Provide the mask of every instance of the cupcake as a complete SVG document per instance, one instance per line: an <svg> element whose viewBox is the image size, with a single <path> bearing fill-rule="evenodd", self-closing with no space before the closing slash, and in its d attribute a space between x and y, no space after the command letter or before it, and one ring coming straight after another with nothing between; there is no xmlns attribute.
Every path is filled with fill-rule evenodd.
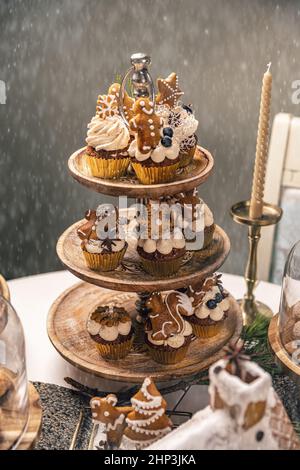
<svg viewBox="0 0 300 470"><path fill-rule="evenodd" d="M130 140L130 133L125 123L119 113L118 102L118 95L119 85L115 84L110 87L109 94L105 95L99 95L97 103L96 114L88 125L88 129L86 141L87 145L86 149L81 153L84 159L93 176L110 179L122 177L126 173L130 160L128 153L128 148ZM131 99L126 94L126 102Z"/></svg>
<svg viewBox="0 0 300 470"><path fill-rule="evenodd" d="M211 246L215 230L215 225L213 215L210 209L198 195L196 188L193 192L181 193L176 195L175 197L177 201L182 207L182 214L177 213L176 224L184 230L184 234L187 241L187 249L193 251L197 259L202 260L212 255Z"/></svg>
<svg viewBox="0 0 300 470"><path fill-rule="evenodd" d="M195 118L191 106L180 103L179 99L184 94L179 88L177 75L173 73L166 78L157 80L157 84L159 92L156 98L157 110L158 114L164 119L164 125L172 129L174 139L178 143L180 150L179 154L180 166L181 168L186 166L192 161L196 148L198 139L195 133L196 133L198 126L198 122Z"/></svg>
<svg viewBox="0 0 300 470"><path fill-rule="evenodd" d="M87 330L92 339L95 343L102 357L106 359L111 359L118 360L124 358L129 352L132 346L134 334L131 318L130 317L124 308L113 306L99 306L90 314L87 323Z"/></svg>
<svg viewBox="0 0 300 470"><path fill-rule="evenodd" d="M161 293L153 293L147 302L147 306L150 312L145 328L145 341L150 355L154 361L164 364L175 364L183 360L187 353L192 337L192 326L182 317L181 313L188 315L191 313L192 306L187 296L178 292L172 291L163 298Z"/></svg>
<svg viewBox="0 0 300 470"><path fill-rule="evenodd" d="M186 252L185 240L181 231L174 231L167 240L162 238L158 239L144 238L139 239L137 249L144 270L148 273L154 276L165 277L171 276L179 270L183 262Z"/></svg>
<svg viewBox="0 0 300 470"><path fill-rule="evenodd" d="M131 158L131 163L138 179L143 184L148 184L165 183L174 180L174 175L179 166L179 145L173 137L173 130L169 127L164 127L162 118L155 113L154 103L146 98L139 98L135 103L133 108L134 116L129 123L131 132L136 136L131 143L128 151Z"/></svg>
<svg viewBox="0 0 300 470"><path fill-rule="evenodd" d="M86 263L90 269L97 271L111 271L116 269L122 261L128 245L125 240L118 238L116 226L117 209L112 206L104 204L98 207L97 211L91 210L87 211L85 215L87 222L82 225L78 228L77 233L81 240L81 247Z"/></svg>
<svg viewBox="0 0 300 470"><path fill-rule="evenodd" d="M200 286L189 286L187 294L191 301L194 311L192 315L188 315L188 321L192 326L194 334L198 337L205 338L209 338L214 336L220 332L228 315L229 307L228 294L224 290L221 281L221 275L214 275L204 280Z"/></svg>

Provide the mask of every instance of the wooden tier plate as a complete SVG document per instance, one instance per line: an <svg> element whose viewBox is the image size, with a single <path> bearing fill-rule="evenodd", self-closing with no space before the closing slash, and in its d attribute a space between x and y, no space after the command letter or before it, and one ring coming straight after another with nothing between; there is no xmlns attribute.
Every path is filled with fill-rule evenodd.
<svg viewBox="0 0 300 470"><path fill-rule="evenodd" d="M34 386L30 382L28 387L29 399L29 418L26 431L23 436L17 447L18 450L28 450L33 448L39 436L42 420L42 409L40 403L40 398L38 393ZM0 449L4 449L11 445L10 442L14 441L13 435L13 431L10 431L10 429L15 429L11 416L7 417L4 412L2 412L1 423L5 432L3 436L0 435L1 440L0 445ZM9 441L8 443L6 439L8 438L5 433L9 433Z"/></svg>
<svg viewBox="0 0 300 470"><path fill-rule="evenodd" d="M224 355L223 347L231 340L238 340L242 330L242 313L237 303L230 295L230 312L224 324L223 330L215 337L203 340L196 339L191 343L186 359L175 365L162 365L152 361L145 350L142 329L138 328L132 352L125 358L120 361L105 361L99 354L86 329L86 323L88 315L97 305L111 303L122 306L134 317L137 313L135 308L136 294L120 292L113 292L85 283L79 283L63 293L53 304L49 313L47 327L50 340L61 356L73 365L93 375L115 380L136 383L142 382L149 375L159 382L181 378L195 374L207 368Z"/></svg>
<svg viewBox="0 0 300 470"><path fill-rule="evenodd" d="M269 343L275 355L276 361L280 365L284 372L288 375L297 383L298 387L300 387L300 365L295 364L286 350L280 336L280 333L278 323L278 313L271 319L268 332L268 337ZM299 359L299 352L297 356Z"/></svg>
<svg viewBox="0 0 300 470"><path fill-rule="evenodd" d="M192 190L204 182L213 170L214 160L211 154L205 149L198 147L195 153L193 162L187 167L176 172L176 180L167 184L162 184L144 185L139 183L135 175L129 175L123 178L110 180L93 177L84 162L80 154L84 148L78 150L69 158L68 165L70 172L74 179L83 185L99 193L114 196L125 196L138 198L151 197L157 197L171 195L182 192Z"/></svg>
<svg viewBox="0 0 300 470"><path fill-rule="evenodd" d="M57 252L61 261L74 275L87 282L109 289L129 292L151 292L159 289L161 291L180 288L192 284L218 270L225 260L230 250L230 242L228 237L222 229L217 226L214 234L214 238L210 245L211 255L201 262L191 255L192 252L188 252L182 266L174 276L166 278L153 277L142 270L134 242L130 242L124 258L122 266L114 271L106 272L97 272L92 270L87 267L80 245L81 241L76 233L77 229L84 221L82 220L70 227L65 231L58 241L57 246Z"/></svg>

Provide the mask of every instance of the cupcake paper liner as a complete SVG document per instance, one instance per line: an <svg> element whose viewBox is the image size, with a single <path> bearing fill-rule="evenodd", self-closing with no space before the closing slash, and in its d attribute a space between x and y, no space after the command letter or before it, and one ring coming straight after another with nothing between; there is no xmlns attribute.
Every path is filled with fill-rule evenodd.
<svg viewBox="0 0 300 470"><path fill-rule="evenodd" d="M175 364L183 360L187 353L189 346L189 344L177 349L175 349L172 351L168 351L163 349L163 346L160 350L160 348L153 348L149 345L147 343L148 351L151 357L155 362L168 365L171 364Z"/></svg>
<svg viewBox="0 0 300 470"><path fill-rule="evenodd" d="M174 259L162 260L150 260L141 257L141 262L144 270L151 275L155 276L166 277L171 276L177 272L180 268L184 258L184 256L181 256Z"/></svg>
<svg viewBox="0 0 300 470"><path fill-rule="evenodd" d="M210 338L218 334L220 331L222 327L223 323L223 321L219 321L213 325L201 325L193 323L189 323L192 325L194 335L201 338Z"/></svg>
<svg viewBox="0 0 300 470"><path fill-rule="evenodd" d="M118 252L106 253L99 254L97 253L90 253L84 249L83 252L84 256L87 264L90 269L98 271L113 271L118 267L122 260L126 251L127 247L128 246L124 246L124 248Z"/></svg>
<svg viewBox="0 0 300 470"><path fill-rule="evenodd" d="M167 166L150 166L152 167L143 166L141 163L131 162L137 177L142 184L150 184L165 183L174 180L174 172L179 168L180 162L173 163Z"/></svg>
<svg viewBox="0 0 300 470"><path fill-rule="evenodd" d="M85 154L86 163L90 169L93 176L101 178L111 179L120 177L125 175L130 162L130 157L121 157L105 159L100 157L100 158L93 157Z"/></svg>
<svg viewBox="0 0 300 470"><path fill-rule="evenodd" d="M100 343L96 343L96 346L100 353L102 357L107 359L118 360L123 358L128 354L132 347L133 341L134 336L132 334L132 337L128 340L124 342L118 343L104 344Z"/></svg>
<svg viewBox="0 0 300 470"><path fill-rule="evenodd" d="M215 224L210 225L212 226L206 227L205 226L204 235L204 243L203 248L207 248L211 243L212 242L215 229Z"/></svg>
<svg viewBox="0 0 300 470"><path fill-rule="evenodd" d="M193 160L194 154L195 154L196 146L185 152L180 152L179 156L180 162L180 168L183 168L189 165Z"/></svg>

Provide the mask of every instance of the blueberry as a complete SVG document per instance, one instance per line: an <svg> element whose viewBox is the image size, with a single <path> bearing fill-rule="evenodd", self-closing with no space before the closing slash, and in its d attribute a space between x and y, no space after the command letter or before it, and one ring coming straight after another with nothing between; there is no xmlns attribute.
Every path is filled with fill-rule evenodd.
<svg viewBox="0 0 300 470"><path fill-rule="evenodd" d="M264 437L264 432L262 431L258 431L256 434L256 439L258 442L262 441L262 440Z"/></svg>
<svg viewBox="0 0 300 470"><path fill-rule="evenodd" d="M182 107L184 109L190 114L193 114L193 111L191 107L187 105L183 104Z"/></svg>
<svg viewBox="0 0 300 470"><path fill-rule="evenodd" d="M173 137L173 129L170 127L166 127L164 128L163 129L163 135L171 138Z"/></svg>
<svg viewBox="0 0 300 470"><path fill-rule="evenodd" d="M162 146L167 147L171 147L172 145L172 139L170 137L166 136L162 138L161 141Z"/></svg>
<svg viewBox="0 0 300 470"><path fill-rule="evenodd" d="M223 297L221 293L217 293L215 296L215 299L217 303L218 303L222 302L223 298Z"/></svg>
<svg viewBox="0 0 300 470"><path fill-rule="evenodd" d="M214 299L210 299L212 300L208 300L206 303L206 306L210 309L215 309L217 307L217 303Z"/></svg>

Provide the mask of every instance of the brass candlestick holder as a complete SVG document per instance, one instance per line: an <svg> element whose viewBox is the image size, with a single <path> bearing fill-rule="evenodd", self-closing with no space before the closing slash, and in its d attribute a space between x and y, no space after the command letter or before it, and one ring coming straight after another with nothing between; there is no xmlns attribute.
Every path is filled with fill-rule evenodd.
<svg viewBox="0 0 300 470"><path fill-rule="evenodd" d="M252 323L258 313L271 318L273 314L272 310L266 305L261 302L255 300L254 291L257 280L257 251L261 233L261 228L267 226L274 225L278 223L282 216L282 209L272 204L264 203L263 206L262 216L259 218L251 218L249 213L250 211L250 201L243 201L233 205L230 212L234 221L240 224L248 226L249 252L245 273L246 291L243 299L238 300L238 301L242 308L244 324L248 325Z"/></svg>

